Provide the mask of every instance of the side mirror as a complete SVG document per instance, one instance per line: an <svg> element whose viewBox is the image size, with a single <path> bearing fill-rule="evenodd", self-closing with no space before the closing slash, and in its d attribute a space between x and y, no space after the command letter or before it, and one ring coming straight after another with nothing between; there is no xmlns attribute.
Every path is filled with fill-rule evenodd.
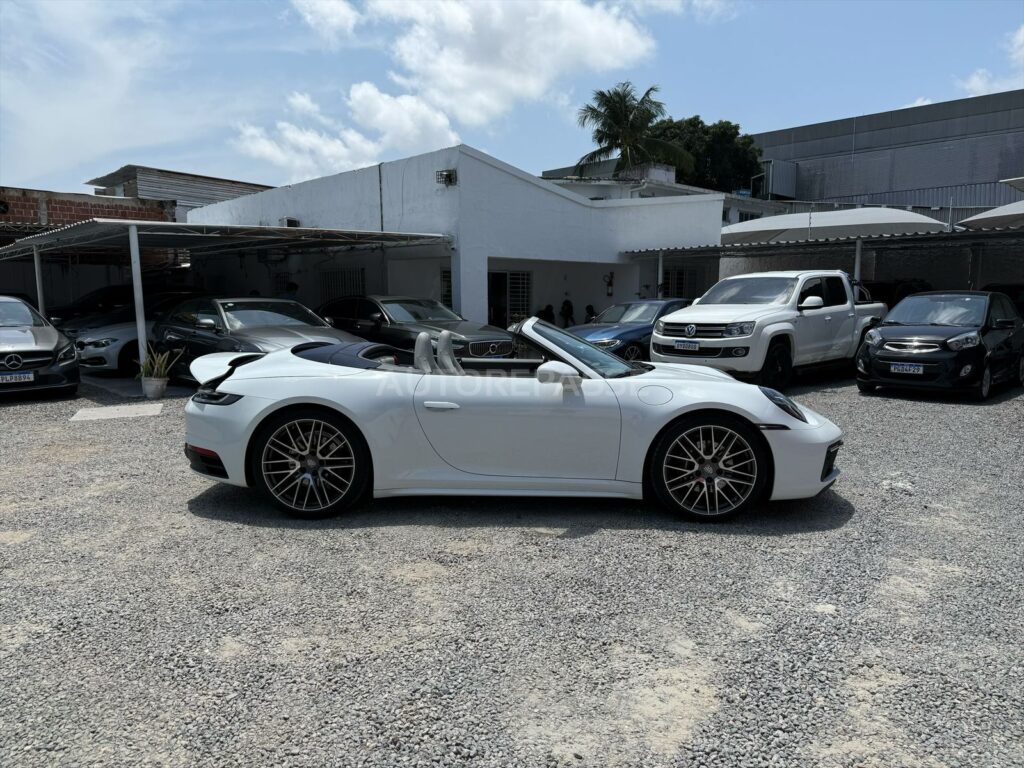
<svg viewBox="0 0 1024 768"><path fill-rule="evenodd" d="M62 322L62 318L54 316L48 318L49 322L54 325L58 325Z"/></svg>
<svg viewBox="0 0 1024 768"><path fill-rule="evenodd" d="M992 325L993 329L1004 330L1013 330L1016 326L1016 321L1011 318L1002 318L994 320Z"/></svg>
<svg viewBox="0 0 1024 768"><path fill-rule="evenodd" d="M810 296L801 303L798 308L801 311L812 309L822 308L824 306L824 302L822 298L818 296Z"/></svg>
<svg viewBox="0 0 1024 768"><path fill-rule="evenodd" d="M368 317L376 326L380 326L383 321L383 317L382 313L378 312L374 312Z"/></svg>
<svg viewBox="0 0 1024 768"><path fill-rule="evenodd" d="M582 382L582 378L578 372L570 366L562 362L556 361L550 361L542 364L537 368L536 375L539 382L544 383L560 383L565 387L574 387L579 386Z"/></svg>
<svg viewBox="0 0 1024 768"><path fill-rule="evenodd" d="M208 330L216 330L217 326L215 320L208 318L204 318L196 320L195 326L197 329Z"/></svg>
<svg viewBox="0 0 1024 768"><path fill-rule="evenodd" d="M324 316L322 319L330 326L333 327L335 326L335 322L333 317L328 316Z"/></svg>

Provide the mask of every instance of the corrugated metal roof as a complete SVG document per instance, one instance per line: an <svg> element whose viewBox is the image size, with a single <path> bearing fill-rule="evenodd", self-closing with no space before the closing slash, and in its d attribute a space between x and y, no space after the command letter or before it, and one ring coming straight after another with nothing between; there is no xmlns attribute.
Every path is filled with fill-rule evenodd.
<svg viewBox="0 0 1024 768"><path fill-rule="evenodd" d="M768 249L783 246L789 247L794 246L854 243L859 239L866 243L871 242L922 239L966 238L983 234L1015 234L1024 235L1024 227L993 227L993 228L945 232L918 232L864 236L847 236L806 240L776 241L760 241L722 245L697 245L627 250L621 253L633 255L654 255L672 252L705 253L736 250L748 248L761 248Z"/></svg>
<svg viewBox="0 0 1024 768"><path fill-rule="evenodd" d="M128 226L137 226L141 247L150 248L188 250L193 259L199 255L247 250L272 249L293 252L342 247L373 246L398 246L447 243L450 239L444 234L234 225L217 225L111 219L92 219L22 238L0 249L0 261L32 255L37 246L41 252L65 250L92 251L121 255L128 250Z"/></svg>

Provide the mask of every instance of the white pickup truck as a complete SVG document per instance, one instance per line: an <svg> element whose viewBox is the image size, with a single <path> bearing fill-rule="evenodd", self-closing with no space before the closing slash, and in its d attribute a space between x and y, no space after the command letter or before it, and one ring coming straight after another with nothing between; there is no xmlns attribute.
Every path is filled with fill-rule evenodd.
<svg viewBox="0 0 1024 768"><path fill-rule="evenodd" d="M721 280L690 306L667 315L656 323L652 337L650 359L655 362L683 363L704 365L735 373L757 375L762 383L776 388L783 387L790 381L794 367L854 358L866 331L885 316L888 307L881 303L857 303L854 290L846 273L836 270L819 271L787 271L756 273Z"/></svg>

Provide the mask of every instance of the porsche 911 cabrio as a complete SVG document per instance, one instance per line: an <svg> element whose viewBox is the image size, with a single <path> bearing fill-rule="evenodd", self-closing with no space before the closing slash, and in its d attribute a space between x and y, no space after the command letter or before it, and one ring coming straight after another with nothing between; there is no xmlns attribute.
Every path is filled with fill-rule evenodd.
<svg viewBox="0 0 1024 768"><path fill-rule="evenodd" d="M307 343L264 354L216 353L193 360L190 371L203 384L186 406L186 454L194 471L229 484L256 488L289 514L322 518L342 512L364 498L422 495L493 495L652 498L692 519L721 520L764 501L813 497L837 480L835 460L842 438L840 429L822 416L775 391L735 381L729 374L703 367L625 361L551 324L531 317L513 328L513 354L505 358L462 358L455 356L449 334L442 334L434 350L428 333L421 334L411 352L372 342Z"/></svg>

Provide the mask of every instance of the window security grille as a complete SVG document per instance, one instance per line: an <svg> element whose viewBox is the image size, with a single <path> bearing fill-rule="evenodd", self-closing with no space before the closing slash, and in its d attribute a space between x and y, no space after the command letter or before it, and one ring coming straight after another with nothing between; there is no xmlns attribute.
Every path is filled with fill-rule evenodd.
<svg viewBox="0 0 1024 768"><path fill-rule="evenodd" d="M365 267L334 270L322 273L321 278L321 301L325 302L335 298L352 295L363 295L365 291Z"/></svg>

